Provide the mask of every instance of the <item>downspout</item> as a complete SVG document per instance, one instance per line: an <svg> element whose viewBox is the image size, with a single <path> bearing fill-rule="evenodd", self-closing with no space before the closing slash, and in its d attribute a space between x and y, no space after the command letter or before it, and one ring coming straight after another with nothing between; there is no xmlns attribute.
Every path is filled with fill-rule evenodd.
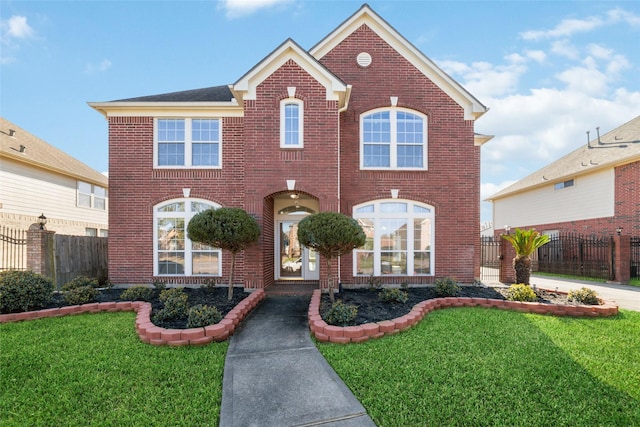
<svg viewBox="0 0 640 427"><path fill-rule="evenodd" d="M338 192L337 196L338 200L338 212L342 211L341 210L341 163L340 159L341 139L341 128L340 123L341 113L345 112L348 108L349 100L352 88L352 85L348 84L346 88L345 96L344 101L344 106L338 109L339 116L338 117L339 121L338 126L338 135L337 158L337 182ZM338 256L338 285L340 288L341 278L341 260Z"/></svg>

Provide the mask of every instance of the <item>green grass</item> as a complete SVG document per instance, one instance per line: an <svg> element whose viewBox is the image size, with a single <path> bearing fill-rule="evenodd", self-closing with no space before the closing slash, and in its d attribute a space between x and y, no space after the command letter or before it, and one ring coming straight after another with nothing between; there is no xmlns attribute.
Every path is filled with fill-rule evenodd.
<svg viewBox="0 0 640 427"><path fill-rule="evenodd" d="M105 313L63 317L0 325L0 425L5 426L170 426L219 425L223 369L227 343L214 343L201 347L157 347L142 343L134 331L135 313Z"/></svg>
<svg viewBox="0 0 640 427"><path fill-rule="evenodd" d="M629 284L633 286L637 286L640 287L640 278L631 278L629 282Z"/></svg>
<svg viewBox="0 0 640 427"><path fill-rule="evenodd" d="M502 425L517 426L623 426L640 425L640 313L624 311L614 318L562 318L480 308L461 308L432 312L416 327L398 335L355 345L318 344L318 348L362 403L377 426L416 426L420 425L477 426Z"/></svg>

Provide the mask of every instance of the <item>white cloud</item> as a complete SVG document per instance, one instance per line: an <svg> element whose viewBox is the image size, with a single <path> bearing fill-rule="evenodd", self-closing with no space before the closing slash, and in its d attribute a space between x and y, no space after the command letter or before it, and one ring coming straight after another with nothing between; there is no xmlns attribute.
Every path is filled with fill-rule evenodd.
<svg viewBox="0 0 640 427"><path fill-rule="evenodd" d="M283 4L291 3L294 0L225 0L220 3L219 8L225 10L227 18L232 19L252 14L260 9L267 8Z"/></svg>
<svg viewBox="0 0 640 427"><path fill-rule="evenodd" d="M547 56L545 52L541 50L526 50L525 52L526 58L528 58L534 60L535 62L542 63L545 61L546 57Z"/></svg>
<svg viewBox="0 0 640 427"><path fill-rule="evenodd" d="M474 62L470 66L460 62L452 61L447 61L437 62L448 74L460 76L463 79L455 79L459 81L464 81L464 87L480 99L503 95L514 92L517 88L520 76L528 69L524 66L525 58L517 54L512 54L504 58L508 61L505 65L495 65L488 62Z"/></svg>
<svg viewBox="0 0 640 427"><path fill-rule="evenodd" d="M631 26L637 27L636 26L640 27L640 16L624 10L620 8L616 8L607 12L607 15L611 23L625 22Z"/></svg>
<svg viewBox="0 0 640 427"><path fill-rule="evenodd" d="M102 72L107 70L112 67L112 63L111 61L107 59L103 59L100 63L96 64L94 64L90 63L85 66L85 72L87 73Z"/></svg>
<svg viewBox="0 0 640 427"><path fill-rule="evenodd" d="M35 36L35 32L32 27L31 28L27 22L27 18L23 16L15 15L2 23L3 32L7 37L19 39L25 39L30 38Z"/></svg>
<svg viewBox="0 0 640 427"><path fill-rule="evenodd" d="M575 59L579 58L579 51L577 47L572 44L566 38L561 40L555 41L551 43L551 52L557 55L565 57L571 59Z"/></svg>
<svg viewBox="0 0 640 427"><path fill-rule="evenodd" d="M600 17L589 17L585 19L563 19L555 28L548 30L531 30L520 33L520 37L526 40L531 40L535 41L545 39L550 39L554 38L567 37L579 32L587 32L601 26L605 23Z"/></svg>

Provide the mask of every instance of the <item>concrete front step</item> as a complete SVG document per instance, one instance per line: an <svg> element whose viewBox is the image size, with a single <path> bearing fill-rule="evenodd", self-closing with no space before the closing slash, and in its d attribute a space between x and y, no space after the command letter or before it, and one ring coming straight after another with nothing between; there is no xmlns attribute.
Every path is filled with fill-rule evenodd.
<svg viewBox="0 0 640 427"><path fill-rule="evenodd" d="M318 281L277 281L272 285L268 286L265 290L266 295L269 296L308 296L312 295L314 290L318 289L319 284Z"/></svg>

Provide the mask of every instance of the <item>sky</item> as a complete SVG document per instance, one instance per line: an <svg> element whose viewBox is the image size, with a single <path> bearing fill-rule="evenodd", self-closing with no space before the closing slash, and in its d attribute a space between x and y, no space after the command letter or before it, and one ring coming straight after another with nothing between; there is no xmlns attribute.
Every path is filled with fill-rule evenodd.
<svg viewBox="0 0 640 427"><path fill-rule="evenodd" d="M108 173L108 137L106 120L86 103L232 84L289 37L308 50L359 9L364 1L292 0L161 1L146 0L128 1L60 1L0 0L0 115L24 129L101 172ZM594 139L596 126L603 134L640 115L640 1L396 1L367 1L382 18L491 110L474 123L476 132L496 136L481 148L481 196L482 200L586 143L588 130ZM492 220L492 204L481 202L481 222Z"/></svg>

